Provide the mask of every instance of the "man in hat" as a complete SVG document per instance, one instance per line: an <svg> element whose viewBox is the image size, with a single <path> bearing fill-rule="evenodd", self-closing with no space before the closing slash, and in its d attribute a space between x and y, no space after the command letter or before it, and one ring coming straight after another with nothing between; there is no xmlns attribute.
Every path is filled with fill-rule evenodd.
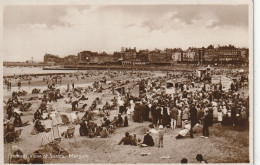
<svg viewBox="0 0 260 165"><path fill-rule="evenodd" d="M139 113L140 117L140 121L138 122L143 123L145 115L145 111L146 107L143 100L142 102L141 100L140 107L140 115Z"/></svg>
<svg viewBox="0 0 260 165"><path fill-rule="evenodd" d="M171 123L171 127L172 129L176 129L176 126L178 114L178 110L176 106L174 106L171 111L170 113Z"/></svg>
<svg viewBox="0 0 260 165"><path fill-rule="evenodd" d="M157 106L155 110L155 114L154 123L155 127L157 127L159 121L159 124L162 116L161 112L161 110L162 112L161 107L160 108L157 102Z"/></svg>
<svg viewBox="0 0 260 165"><path fill-rule="evenodd" d="M209 136L209 127L211 124L211 118L209 112L209 110L207 110L206 109L204 118L203 123L203 131L202 129L203 136L200 137L203 137L208 138Z"/></svg>
<svg viewBox="0 0 260 165"><path fill-rule="evenodd" d="M190 109L190 114L191 126L190 135L192 139L193 137L193 127L196 125L197 121L197 110L195 106L193 105L195 104L191 104Z"/></svg>

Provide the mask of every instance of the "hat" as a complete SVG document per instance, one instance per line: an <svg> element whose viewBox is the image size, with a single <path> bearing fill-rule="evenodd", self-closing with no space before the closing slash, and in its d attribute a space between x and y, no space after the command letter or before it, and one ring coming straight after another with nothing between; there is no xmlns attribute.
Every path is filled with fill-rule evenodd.
<svg viewBox="0 0 260 165"><path fill-rule="evenodd" d="M187 124L190 122L187 120L185 120L184 123Z"/></svg>
<svg viewBox="0 0 260 165"><path fill-rule="evenodd" d="M159 125L159 129L162 129L164 127L161 125Z"/></svg>
<svg viewBox="0 0 260 165"><path fill-rule="evenodd" d="M146 131L146 134L150 134L150 131Z"/></svg>

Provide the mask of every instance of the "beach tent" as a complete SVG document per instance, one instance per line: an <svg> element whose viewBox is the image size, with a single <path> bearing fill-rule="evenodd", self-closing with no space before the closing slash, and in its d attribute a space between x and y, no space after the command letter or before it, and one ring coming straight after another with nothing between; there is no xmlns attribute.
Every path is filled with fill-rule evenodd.
<svg viewBox="0 0 260 165"><path fill-rule="evenodd" d="M175 84L171 81L167 81L166 84L166 92L167 94L171 94L175 93Z"/></svg>
<svg viewBox="0 0 260 165"><path fill-rule="evenodd" d="M119 94L124 95L125 95L125 88L123 87L119 87L115 89Z"/></svg>
<svg viewBox="0 0 260 165"><path fill-rule="evenodd" d="M140 94L139 85L137 85L133 88L132 93L133 98L134 97L137 97L138 98Z"/></svg>

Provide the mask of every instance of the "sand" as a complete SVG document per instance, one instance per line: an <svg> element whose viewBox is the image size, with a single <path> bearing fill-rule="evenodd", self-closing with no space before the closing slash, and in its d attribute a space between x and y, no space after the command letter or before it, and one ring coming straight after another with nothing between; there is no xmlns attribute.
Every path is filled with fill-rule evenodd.
<svg viewBox="0 0 260 165"><path fill-rule="evenodd" d="M150 122L136 123L135 124L129 115L129 126L127 127L117 129L115 134L111 134L109 138L91 138L79 136L79 125L74 126L76 127L74 137L69 139L63 137L59 145L66 149L70 155L57 158L52 155L46 155L45 163L50 163L179 163L182 158L187 158L190 163L196 163L196 155L200 153L209 163L227 163L236 162L245 163L249 161L249 146L248 127L240 130L236 130L232 127L222 127L215 123L210 129L210 133L211 135L209 139L201 138L200 139L201 133L199 132L195 134L193 139L189 138L189 136L184 139L177 140L175 138L180 130L180 128L175 130L167 129L164 139L164 148L158 148L158 134L152 134L156 145L153 147L140 148L139 146L131 146L117 145L121 138L124 137L125 132L127 131L131 134L136 133L137 137L143 140L144 130L147 129ZM4 144L5 163L8 163L8 156L12 145L18 145L25 154L29 154L40 148L41 140L41 135L30 135L33 125L30 125L23 128L20 141L16 143ZM81 79L78 80L74 77L64 77L61 85L57 86L65 91L67 82L74 81L75 86L81 86L90 83L103 77L103 75L89 77L85 80ZM81 101L80 104L87 103L89 106L96 97L102 98L102 104L97 106L102 108L106 101L110 101L114 96L108 90L103 93L90 92L85 96L89 98L87 101ZM31 80L31 85L26 84L24 81L21 89L29 91L36 87L40 87L42 90L47 89L46 84L42 81L42 77ZM69 100L66 96L64 99L59 99L58 102L52 103L56 110L64 114L69 114L71 111L71 104L65 104L64 100ZM22 116L22 121L32 120L34 112L41 100L36 100L30 102L34 104L32 105L31 109ZM131 77L125 75L121 75L107 80L123 80L136 78L135 76ZM10 91L4 90L4 100L7 100L11 93ZM112 118L117 114L119 110L112 110L110 118ZM60 132L66 130L68 126L60 126ZM26 97L37 96L37 95L28 94ZM96 116L96 121L99 122L101 118ZM141 153L147 153L147 156L141 156ZM52 121L48 120L43 122L49 123ZM164 156L169 157L164 159L160 159ZM15 86L12 90L17 90ZM80 113L81 117L84 113Z"/></svg>

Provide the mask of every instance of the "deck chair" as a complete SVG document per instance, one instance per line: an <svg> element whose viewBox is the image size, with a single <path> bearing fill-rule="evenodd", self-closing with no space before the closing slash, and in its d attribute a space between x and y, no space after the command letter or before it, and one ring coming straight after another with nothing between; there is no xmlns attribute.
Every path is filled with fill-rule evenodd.
<svg viewBox="0 0 260 165"><path fill-rule="evenodd" d="M44 141L46 146L50 148L51 148L51 152L56 155L62 155L67 156L69 153L64 149L57 144L57 142L51 140L47 137L45 132L44 132L40 133L40 134L42 138L42 141ZM41 146L43 146L42 143L41 141Z"/></svg>
<svg viewBox="0 0 260 165"><path fill-rule="evenodd" d="M59 132L59 128L58 125L52 125L52 131L53 139L56 141L60 142L61 141L61 137Z"/></svg>
<svg viewBox="0 0 260 165"><path fill-rule="evenodd" d="M64 125L68 125L70 122L70 121L67 115L63 114L61 116L60 114L62 121L62 122Z"/></svg>
<svg viewBox="0 0 260 165"><path fill-rule="evenodd" d="M4 142L7 143L12 142L16 142L15 129L15 128L14 124L7 124L7 125L4 130Z"/></svg>
<svg viewBox="0 0 260 165"><path fill-rule="evenodd" d="M52 136L49 135L45 132L39 132L39 133L41 137L41 145L39 146L43 146L44 143L47 144L53 141Z"/></svg>
<svg viewBox="0 0 260 165"><path fill-rule="evenodd" d="M34 153L29 156L29 163L32 164L45 164L43 155L38 151L35 151Z"/></svg>
<svg viewBox="0 0 260 165"><path fill-rule="evenodd" d="M66 131L62 133L62 136L65 136L65 138L70 138L74 137L75 127L71 126L66 130Z"/></svg>
<svg viewBox="0 0 260 165"><path fill-rule="evenodd" d="M18 145L15 145L11 147L11 153L9 155L9 164L26 164L29 162L24 158L23 154L24 155L22 151L19 149Z"/></svg>
<svg viewBox="0 0 260 165"><path fill-rule="evenodd" d="M70 154L64 149L57 144L53 142L49 143L48 146L50 146L53 150L51 151L57 155L61 155L66 156Z"/></svg>

